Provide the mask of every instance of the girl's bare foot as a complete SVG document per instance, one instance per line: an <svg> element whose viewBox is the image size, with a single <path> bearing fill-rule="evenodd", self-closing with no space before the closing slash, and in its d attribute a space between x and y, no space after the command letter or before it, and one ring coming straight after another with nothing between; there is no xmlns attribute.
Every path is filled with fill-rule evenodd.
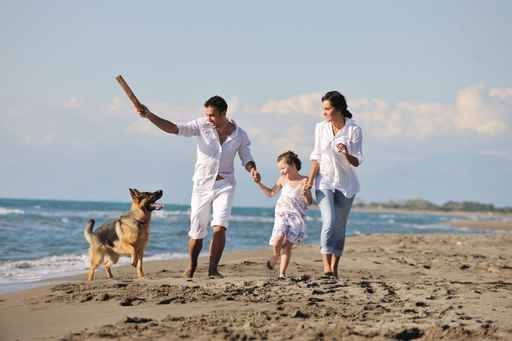
<svg viewBox="0 0 512 341"><path fill-rule="evenodd" d="M276 260L276 256L273 256L269 258L266 263L266 267L270 270L273 270L275 265L277 261Z"/></svg>

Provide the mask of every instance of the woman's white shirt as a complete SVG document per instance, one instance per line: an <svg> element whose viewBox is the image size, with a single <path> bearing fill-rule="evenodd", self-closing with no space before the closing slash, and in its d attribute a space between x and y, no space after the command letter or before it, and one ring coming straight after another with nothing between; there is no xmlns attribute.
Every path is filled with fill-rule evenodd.
<svg viewBox="0 0 512 341"><path fill-rule="evenodd" d="M233 163L237 151L244 167L250 161L254 161L250 151L250 141L246 132L232 121L229 121L235 125L235 129L232 134L228 136L221 146L218 134L213 125L204 117L182 124L177 124L178 130L178 135L190 137L191 136L197 136L197 156L193 179L193 192L208 192L213 188L217 175L220 175L233 185L236 185Z"/></svg>
<svg viewBox="0 0 512 341"><path fill-rule="evenodd" d="M326 190L339 190L349 199L359 192L360 188L359 182L353 166L348 161L345 155L339 152L335 144L342 143L346 145L349 154L357 158L360 165L363 161L362 142L363 137L362 130L353 119L346 118L344 127L334 136L331 122L325 121L316 124L315 131L315 135L314 148L309 159L319 161L320 169L315 181L315 189Z"/></svg>

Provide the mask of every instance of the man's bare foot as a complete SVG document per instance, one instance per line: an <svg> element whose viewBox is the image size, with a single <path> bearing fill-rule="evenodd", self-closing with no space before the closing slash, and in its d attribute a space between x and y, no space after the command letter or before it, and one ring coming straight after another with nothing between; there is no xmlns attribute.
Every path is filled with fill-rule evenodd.
<svg viewBox="0 0 512 341"><path fill-rule="evenodd" d="M215 271L209 271L208 276L211 279L222 278L225 276L220 273L221 272Z"/></svg>
<svg viewBox="0 0 512 341"><path fill-rule="evenodd" d="M193 277L195 270L195 269L188 268L188 269L184 271L183 276L187 278L193 278Z"/></svg>

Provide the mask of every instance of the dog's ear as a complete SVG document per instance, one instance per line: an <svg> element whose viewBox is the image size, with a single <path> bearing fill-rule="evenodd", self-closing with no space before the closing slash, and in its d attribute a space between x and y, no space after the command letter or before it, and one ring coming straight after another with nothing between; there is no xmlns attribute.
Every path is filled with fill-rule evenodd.
<svg viewBox="0 0 512 341"><path fill-rule="evenodd" d="M135 199L140 194L138 190L136 189L129 188L129 191L132 198Z"/></svg>

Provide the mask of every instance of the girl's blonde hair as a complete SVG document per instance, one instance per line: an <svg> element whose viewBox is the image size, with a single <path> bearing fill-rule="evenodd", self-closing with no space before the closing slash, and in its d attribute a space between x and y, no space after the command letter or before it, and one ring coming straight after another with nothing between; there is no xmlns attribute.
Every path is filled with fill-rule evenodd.
<svg viewBox="0 0 512 341"><path fill-rule="evenodd" d="M301 161L298 156L297 154L292 151L286 151L278 156L277 158L277 162L284 160L288 165L292 165L293 164L297 170L298 172L301 168Z"/></svg>

